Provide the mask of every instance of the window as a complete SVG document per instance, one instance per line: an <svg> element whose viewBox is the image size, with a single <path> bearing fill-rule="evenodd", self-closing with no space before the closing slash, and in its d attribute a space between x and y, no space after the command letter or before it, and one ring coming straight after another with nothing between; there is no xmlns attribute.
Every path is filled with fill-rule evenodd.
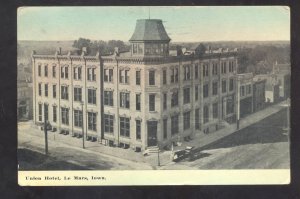
<svg viewBox="0 0 300 199"><path fill-rule="evenodd" d="M251 85L247 85L246 90L247 94L251 94Z"/></svg>
<svg viewBox="0 0 300 199"><path fill-rule="evenodd" d="M205 77L209 76L209 67L208 63L204 63L203 66L203 76Z"/></svg>
<svg viewBox="0 0 300 199"><path fill-rule="evenodd" d="M96 89L88 89L88 103L91 104L96 104Z"/></svg>
<svg viewBox="0 0 300 199"><path fill-rule="evenodd" d="M205 98L209 96L209 86L210 85L206 84L204 85L203 86L203 98Z"/></svg>
<svg viewBox="0 0 300 199"><path fill-rule="evenodd" d="M104 82L113 82L113 69L104 69Z"/></svg>
<svg viewBox="0 0 300 199"><path fill-rule="evenodd" d="M52 77L55 78L56 76L56 66L52 66Z"/></svg>
<svg viewBox="0 0 300 199"><path fill-rule="evenodd" d="M69 100L68 99L68 87L66 86L61 86L61 99Z"/></svg>
<svg viewBox="0 0 300 199"><path fill-rule="evenodd" d="M107 133L113 133L114 131L114 116L112 115L104 114L104 132Z"/></svg>
<svg viewBox="0 0 300 199"><path fill-rule="evenodd" d="M195 74L195 79L198 79L199 73L199 69L198 64L194 64L196 65L194 66L195 68L195 72L194 70Z"/></svg>
<svg viewBox="0 0 300 199"><path fill-rule="evenodd" d="M62 66L61 69L61 78L69 79L68 78L68 66L66 65L67 66Z"/></svg>
<svg viewBox="0 0 300 199"><path fill-rule="evenodd" d="M190 88L184 88L183 92L184 90L184 104L190 103Z"/></svg>
<svg viewBox="0 0 300 199"><path fill-rule="evenodd" d="M163 139L167 139L167 128L168 130L167 123L167 119L163 119Z"/></svg>
<svg viewBox="0 0 300 199"><path fill-rule="evenodd" d="M234 87L234 80L232 79L230 79L229 86L229 91L232 91Z"/></svg>
<svg viewBox="0 0 300 199"><path fill-rule="evenodd" d="M178 81L178 68L175 68L171 69L171 83L177 83Z"/></svg>
<svg viewBox="0 0 300 199"><path fill-rule="evenodd" d="M65 77L64 68L62 65L61 70L61 78L64 78Z"/></svg>
<svg viewBox="0 0 300 199"><path fill-rule="evenodd" d="M57 122L57 106L53 106L53 122Z"/></svg>
<svg viewBox="0 0 300 199"><path fill-rule="evenodd" d="M172 136L179 133L179 115L174 115L176 116L172 116L171 119L171 134Z"/></svg>
<svg viewBox="0 0 300 199"><path fill-rule="evenodd" d="M207 123L209 120L209 107L208 106L204 106L203 112L204 118L204 123Z"/></svg>
<svg viewBox="0 0 300 199"><path fill-rule="evenodd" d="M245 90L244 86L241 86L240 89L240 95L241 97L245 96Z"/></svg>
<svg viewBox="0 0 300 199"><path fill-rule="evenodd" d="M48 97L48 84L46 84L44 85L45 89L45 97Z"/></svg>
<svg viewBox="0 0 300 199"><path fill-rule="evenodd" d="M133 54L137 54L137 44L132 44L133 46Z"/></svg>
<svg viewBox="0 0 300 199"><path fill-rule="evenodd" d="M195 109L195 129L200 129L200 109L198 108L199 109Z"/></svg>
<svg viewBox="0 0 300 199"><path fill-rule="evenodd" d="M185 66L184 67L184 80L190 80L191 74L190 76L191 70L190 72L191 69L189 65Z"/></svg>
<svg viewBox="0 0 300 199"><path fill-rule="evenodd" d="M74 67L73 70L73 76L74 80L79 80L82 78L80 77L79 79L79 68L81 72L81 68L79 67Z"/></svg>
<svg viewBox="0 0 300 199"><path fill-rule="evenodd" d="M87 79L90 81L96 81L96 68L88 68L87 71L88 71L87 75Z"/></svg>
<svg viewBox="0 0 300 199"><path fill-rule="evenodd" d="M65 78L68 79L68 72L69 74L68 66L66 66L65 69Z"/></svg>
<svg viewBox="0 0 300 199"><path fill-rule="evenodd" d="M186 130L190 128L190 112L185 112L183 116L184 122L184 130Z"/></svg>
<svg viewBox="0 0 300 199"><path fill-rule="evenodd" d="M167 71L165 70L163 70L163 83L164 85L167 84Z"/></svg>
<svg viewBox="0 0 300 199"><path fill-rule="evenodd" d="M48 77L48 65L44 65L44 76L47 77Z"/></svg>
<svg viewBox="0 0 300 199"><path fill-rule="evenodd" d="M228 114L232 114L234 111L234 96L231 96L231 97L227 99L226 104L226 113Z"/></svg>
<svg viewBox="0 0 300 199"><path fill-rule="evenodd" d="M213 67L212 74L214 75L218 75L218 63L213 63Z"/></svg>
<svg viewBox="0 0 300 199"><path fill-rule="evenodd" d="M197 101L199 97L199 91L198 86L195 86L195 101Z"/></svg>
<svg viewBox="0 0 300 199"><path fill-rule="evenodd" d="M213 117L214 119L218 118L218 103L214 103L213 106Z"/></svg>
<svg viewBox="0 0 300 199"><path fill-rule="evenodd" d="M78 72L77 80L81 80L82 78L82 69L83 68L79 67L77 68Z"/></svg>
<svg viewBox="0 0 300 199"><path fill-rule="evenodd" d="M136 110L140 111L141 109L141 94L136 94Z"/></svg>
<svg viewBox="0 0 300 199"><path fill-rule="evenodd" d="M178 91L174 91L172 94L171 105L171 107L178 106Z"/></svg>
<svg viewBox="0 0 300 199"><path fill-rule="evenodd" d="M139 54L143 54L143 48L142 44L138 44L138 52Z"/></svg>
<svg viewBox="0 0 300 199"><path fill-rule="evenodd" d="M38 75L40 78L41 74L41 65L38 65Z"/></svg>
<svg viewBox="0 0 300 199"><path fill-rule="evenodd" d="M155 94L150 94L149 97L149 111L155 111Z"/></svg>
<svg viewBox="0 0 300 199"><path fill-rule="evenodd" d="M155 71L154 70L150 70L149 73L149 85L155 85Z"/></svg>
<svg viewBox="0 0 300 199"><path fill-rule="evenodd" d="M69 109L67 108L61 108L62 123L62 124L69 125Z"/></svg>
<svg viewBox="0 0 300 199"><path fill-rule="evenodd" d="M44 113L45 121L48 121L49 117L47 116L49 116L48 105L49 104L44 104Z"/></svg>
<svg viewBox="0 0 300 199"><path fill-rule="evenodd" d="M167 108L167 93L164 93L163 96L163 109L166 110Z"/></svg>
<svg viewBox="0 0 300 199"><path fill-rule="evenodd" d="M121 92L120 95L120 107L124 108L128 108L129 110L130 106L130 97L129 93L123 92Z"/></svg>
<svg viewBox="0 0 300 199"><path fill-rule="evenodd" d="M38 85L38 90L39 96L42 96L42 84L40 82Z"/></svg>
<svg viewBox="0 0 300 199"><path fill-rule="evenodd" d="M96 118L96 113L92 112L88 112L88 130L95 131L97 130L96 123L97 125Z"/></svg>
<svg viewBox="0 0 300 199"><path fill-rule="evenodd" d="M217 95L218 93L218 82L213 82L212 88L213 86L212 91L212 93L213 95Z"/></svg>
<svg viewBox="0 0 300 199"><path fill-rule="evenodd" d="M113 91L104 91L104 105L111 106L113 106Z"/></svg>
<svg viewBox="0 0 300 199"><path fill-rule="evenodd" d="M136 71L136 85L140 85L141 83L141 71Z"/></svg>
<svg viewBox="0 0 300 199"><path fill-rule="evenodd" d="M129 70L120 70L119 73L119 77L120 75L119 79L120 83L123 83L128 84L129 82Z"/></svg>
<svg viewBox="0 0 300 199"><path fill-rule="evenodd" d="M75 127L82 127L83 125L83 116L82 111L78 110L74 110L74 123Z"/></svg>
<svg viewBox="0 0 300 199"><path fill-rule="evenodd" d="M39 104L38 108L39 116L39 121L42 121L42 104Z"/></svg>
<svg viewBox="0 0 300 199"><path fill-rule="evenodd" d="M56 85L53 85L52 88L52 94L53 98L56 98Z"/></svg>
<svg viewBox="0 0 300 199"><path fill-rule="evenodd" d="M74 91L74 101L80 101L78 102L82 101L82 88L76 88L75 86Z"/></svg>
<svg viewBox="0 0 300 199"><path fill-rule="evenodd" d="M234 61L230 61L229 64L229 72L234 72Z"/></svg>
<svg viewBox="0 0 300 199"><path fill-rule="evenodd" d="M222 93L226 93L226 89L227 85L226 84L226 80L223 80L222 83Z"/></svg>
<svg viewBox="0 0 300 199"><path fill-rule="evenodd" d="M130 123L129 118L124 117L120 117L120 135L126 137L130 137Z"/></svg>
<svg viewBox="0 0 300 199"><path fill-rule="evenodd" d="M140 120L136 120L136 139L139 140L141 139L141 121Z"/></svg>
<svg viewBox="0 0 300 199"><path fill-rule="evenodd" d="M227 70L227 65L226 67L227 63L226 62L222 62L221 68L222 70L221 69L222 74L226 74Z"/></svg>

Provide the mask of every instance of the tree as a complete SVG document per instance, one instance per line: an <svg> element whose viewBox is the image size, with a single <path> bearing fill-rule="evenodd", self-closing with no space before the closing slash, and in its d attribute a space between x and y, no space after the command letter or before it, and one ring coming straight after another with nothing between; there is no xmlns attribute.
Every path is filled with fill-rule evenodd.
<svg viewBox="0 0 300 199"><path fill-rule="evenodd" d="M114 52L115 48L116 47L117 47L121 50L126 50L127 52L130 48L130 46L126 45L123 41L119 40L110 40L107 42L102 40L90 42L92 41L90 39L80 38L79 39L74 41L73 46L73 47L78 48L80 53L81 53L82 47L86 47L88 51L88 54L95 54L99 51L101 55L111 54Z"/></svg>
<svg viewBox="0 0 300 199"><path fill-rule="evenodd" d="M91 43L90 39L80 38L79 39L74 41L73 46L74 47L79 49L80 53L81 53L83 47L86 47L87 48L87 52L89 55L90 51Z"/></svg>
<svg viewBox="0 0 300 199"><path fill-rule="evenodd" d="M205 54L206 48L204 44L200 43L196 48L195 50L195 54L199 56L203 56L201 55Z"/></svg>
<svg viewBox="0 0 300 199"><path fill-rule="evenodd" d="M182 46L178 45L176 45L177 55L178 56L179 56L183 55L182 48Z"/></svg>

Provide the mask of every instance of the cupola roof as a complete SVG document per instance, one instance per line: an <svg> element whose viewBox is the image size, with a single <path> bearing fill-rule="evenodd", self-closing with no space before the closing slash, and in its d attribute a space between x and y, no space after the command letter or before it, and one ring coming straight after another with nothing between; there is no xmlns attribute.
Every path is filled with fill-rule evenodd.
<svg viewBox="0 0 300 199"><path fill-rule="evenodd" d="M139 19L138 21L137 19L135 30L132 36L129 41L165 41L169 42L171 40L166 31L163 25L162 20L158 19Z"/></svg>

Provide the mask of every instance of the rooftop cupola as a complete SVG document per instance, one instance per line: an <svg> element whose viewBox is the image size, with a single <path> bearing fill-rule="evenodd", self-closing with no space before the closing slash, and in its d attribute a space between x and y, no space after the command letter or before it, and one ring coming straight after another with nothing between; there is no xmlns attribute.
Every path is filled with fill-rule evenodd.
<svg viewBox="0 0 300 199"><path fill-rule="evenodd" d="M163 25L162 20L158 19L139 19L138 21L137 19L135 30L132 36L129 41L130 41L131 45L131 52L132 56L168 56L169 54L169 44L170 40L171 40L166 31Z"/></svg>

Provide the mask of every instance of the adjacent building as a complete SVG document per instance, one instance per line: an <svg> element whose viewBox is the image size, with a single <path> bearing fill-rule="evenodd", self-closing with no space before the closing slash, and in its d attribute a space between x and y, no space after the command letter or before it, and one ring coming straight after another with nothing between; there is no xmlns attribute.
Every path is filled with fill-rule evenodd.
<svg viewBox="0 0 300 199"><path fill-rule="evenodd" d="M265 109L266 101L265 92L266 84L266 80L262 79L263 80L257 80L253 79L253 112L255 112L263 109L264 107Z"/></svg>
<svg viewBox="0 0 300 199"><path fill-rule="evenodd" d="M251 73L246 73L242 74L237 74L237 78L239 89L239 99L240 113L240 117L242 118L252 113L253 111L253 74Z"/></svg>
<svg viewBox="0 0 300 199"><path fill-rule="evenodd" d="M90 56L83 51L82 55L62 54L60 49L53 55L43 55L33 52L32 56L33 70L33 116L35 124L42 124L45 120L49 121L55 131L71 136L82 136L83 131L88 140L96 141L112 146L116 146L124 148L131 148L137 151L145 150L148 146L156 146L163 147L179 140L193 139L196 133L209 133L221 128L224 122L236 122L236 84L237 62L236 51L216 52L207 53L199 58L193 54L176 56L169 55L169 48L170 38L164 28L162 20L154 19L137 20L135 29L130 41L131 49L129 53L121 53L116 48L114 55L106 56L98 54Z"/></svg>
<svg viewBox="0 0 300 199"><path fill-rule="evenodd" d="M290 85L291 77L291 65L289 64L278 64L276 61L275 64L273 66L273 75L274 73L277 77L279 86L279 96L282 100L286 99L290 97L290 91L291 83Z"/></svg>
<svg viewBox="0 0 300 199"><path fill-rule="evenodd" d="M239 94L238 109L238 118L243 118L247 116L248 115L261 110L265 108L266 102L265 96L266 90L266 79L261 79L256 76L253 76L253 73L244 73L242 74L237 74L238 96Z"/></svg>
<svg viewBox="0 0 300 199"><path fill-rule="evenodd" d="M270 104L271 103L275 103L280 101L279 88L279 83L277 75L273 74L262 74L260 75L256 75L254 78L255 81L265 80L266 81L265 90L265 97L266 103Z"/></svg>
<svg viewBox="0 0 300 199"><path fill-rule="evenodd" d="M23 65L19 65L18 67L17 90L17 100L18 98L17 105L17 116L18 120L27 120L32 119L33 101L32 103L33 92L32 87L31 74L25 71L25 69Z"/></svg>

